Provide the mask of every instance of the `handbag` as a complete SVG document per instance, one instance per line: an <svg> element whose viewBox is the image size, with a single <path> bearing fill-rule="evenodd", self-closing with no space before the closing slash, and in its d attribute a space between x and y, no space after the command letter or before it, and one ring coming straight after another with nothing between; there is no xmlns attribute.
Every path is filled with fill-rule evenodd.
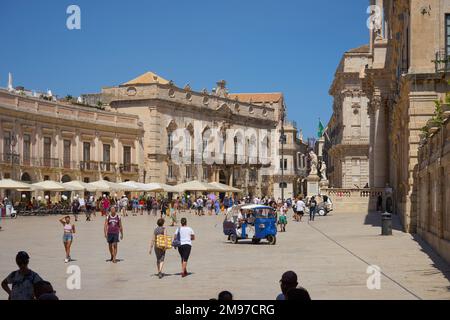
<svg viewBox="0 0 450 320"><path fill-rule="evenodd" d="M180 235L180 228L178 228L178 230L175 238L174 238L172 242L172 246L173 248L177 248L181 246Z"/></svg>
<svg viewBox="0 0 450 320"><path fill-rule="evenodd" d="M164 234L160 235L162 234L156 236L156 247L163 250L171 249L172 247L172 237L167 235L166 232L166 230L164 230Z"/></svg>

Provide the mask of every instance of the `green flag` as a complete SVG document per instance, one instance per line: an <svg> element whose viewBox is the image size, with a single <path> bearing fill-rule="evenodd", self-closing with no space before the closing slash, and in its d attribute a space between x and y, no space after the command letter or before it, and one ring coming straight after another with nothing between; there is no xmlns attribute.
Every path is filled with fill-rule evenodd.
<svg viewBox="0 0 450 320"><path fill-rule="evenodd" d="M323 136L324 128L324 127L321 121L320 120L319 118L318 133L317 131L318 138L321 138Z"/></svg>

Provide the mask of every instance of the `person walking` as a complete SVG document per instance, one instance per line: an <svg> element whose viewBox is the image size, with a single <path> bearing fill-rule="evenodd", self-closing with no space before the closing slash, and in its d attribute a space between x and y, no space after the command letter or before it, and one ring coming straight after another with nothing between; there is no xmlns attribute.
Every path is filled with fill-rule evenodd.
<svg viewBox="0 0 450 320"><path fill-rule="evenodd" d="M34 285L43 279L35 272L28 268L30 258L28 254L23 251L19 251L16 256L16 263L19 269L11 273L2 281L1 285L2 287L8 295L8 300L33 300L35 296L34 293ZM9 285L13 286L10 289Z"/></svg>
<svg viewBox="0 0 450 320"><path fill-rule="evenodd" d="M306 206L305 201L304 203L303 198L304 197L300 196L297 201L295 207L296 205L297 216L298 222L301 222L304 215L305 210Z"/></svg>
<svg viewBox="0 0 450 320"><path fill-rule="evenodd" d="M78 196L75 196L73 200L71 205L72 209L72 212L74 216L76 222L77 220L78 222L78 216L80 208L80 203L78 199Z"/></svg>
<svg viewBox="0 0 450 320"><path fill-rule="evenodd" d="M62 218L58 221L63 225L63 244L65 249L66 257L64 261L66 263L70 262L71 260L70 252L72 243L73 243L73 234L75 234L75 225L70 223L70 216L66 216Z"/></svg>
<svg viewBox="0 0 450 320"><path fill-rule="evenodd" d="M103 198L101 201L101 215L104 216L108 216L108 213L110 209L110 201L106 194L105 195L104 193Z"/></svg>
<svg viewBox="0 0 450 320"><path fill-rule="evenodd" d="M181 259L182 271L181 276L185 278L188 274L187 269L187 265L188 261L191 251L192 245L192 241L195 240L195 235L193 229L187 226L187 219L182 217L181 221L181 225L176 231L174 237L180 240L180 245L178 249Z"/></svg>
<svg viewBox="0 0 450 320"><path fill-rule="evenodd" d="M164 226L165 220L161 218L157 220L157 226L154 231L150 246L149 254L151 255L154 246L155 255L157 260L157 270L159 279L162 279L164 275L162 271L164 263L166 251L166 247L158 247L157 242L157 237L160 235L167 235L167 231L165 227Z"/></svg>
<svg viewBox="0 0 450 320"><path fill-rule="evenodd" d="M164 199L162 199L161 202L161 211L160 215L161 214L160 218L165 218L167 214L168 205L166 200Z"/></svg>
<svg viewBox="0 0 450 320"><path fill-rule="evenodd" d="M123 240L123 228L122 221L119 215L117 215L115 207L112 207L110 214L106 217L104 227L104 234L109 246L109 251L111 255L111 259L107 261L112 261L113 263L117 263L117 258L116 260L118 250L119 236L120 234L120 240Z"/></svg>
<svg viewBox="0 0 450 320"><path fill-rule="evenodd" d="M309 213L310 217L309 221L314 221L315 216L316 212L317 205L317 201L315 200L315 196L312 196L309 205Z"/></svg>
<svg viewBox="0 0 450 320"><path fill-rule="evenodd" d="M287 216L287 204L282 204L279 208L279 218L278 222L280 226L280 232L286 232Z"/></svg>

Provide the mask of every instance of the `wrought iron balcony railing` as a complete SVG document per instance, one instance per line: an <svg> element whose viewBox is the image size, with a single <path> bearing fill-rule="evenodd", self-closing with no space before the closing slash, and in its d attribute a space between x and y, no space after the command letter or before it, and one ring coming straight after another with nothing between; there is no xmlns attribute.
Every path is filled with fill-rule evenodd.
<svg viewBox="0 0 450 320"><path fill-rule="evenodd" d="M438 73L445 73L450 72L450 55L445 51L447 50L441 50L437 52L436 51L435 60L433 61L435 64L437 74Z"/></svg>

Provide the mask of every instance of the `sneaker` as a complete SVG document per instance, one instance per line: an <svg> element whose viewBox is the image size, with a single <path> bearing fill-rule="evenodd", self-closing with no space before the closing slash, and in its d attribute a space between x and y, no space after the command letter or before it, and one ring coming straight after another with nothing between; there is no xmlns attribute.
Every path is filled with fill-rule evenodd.
<svg viewBox="0 0 450 320"><path fill-rule="evenodd" d="M66 258L64 261L66 263L70 262L68 261L70 260Z"/></svg>
<svg viewBox="0 0 450 320"><path fill-rule="evenodd" d="M160 271L158 275L159 279L162 279L163 277L162 271L161 273Z"/></svg>

